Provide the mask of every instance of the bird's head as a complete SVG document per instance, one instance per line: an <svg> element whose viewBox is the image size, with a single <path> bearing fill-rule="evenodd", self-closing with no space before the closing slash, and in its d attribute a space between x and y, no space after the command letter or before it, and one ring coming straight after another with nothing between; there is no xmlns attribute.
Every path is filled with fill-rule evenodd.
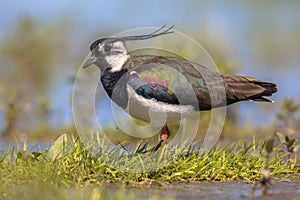
<svg viewBox="0 0 300 200"><path fill-rule="evenodd" d="M127 62L130 57L128 53L126 48L125 43L121 38L103 38L93 42L90 46L91 55L90 56L88 60L84 63L83 68L85 68L93 64L97 65L101 70L102 71L103 71L107 68L111 68L110 71L113 72L119 71L121 70L123 65Z"/></svg>
<svg viewBox="0 0 300 200"><path fill-rule="evenodd" d="M126 48L126 41L133 41L149 39L155 37L166 34L172 33L173 25L169 28L165 29L165 25L157 30L149 34L133 36L126 36L118 38L116 37L105 38L99 39L93 42L90 46L91 55L87 61L83 65L83 69L93 64L97 65L103 72L106 68L110 68L110 72L115 72L120 71L125 64L130 58L130 56Z"/></svg>

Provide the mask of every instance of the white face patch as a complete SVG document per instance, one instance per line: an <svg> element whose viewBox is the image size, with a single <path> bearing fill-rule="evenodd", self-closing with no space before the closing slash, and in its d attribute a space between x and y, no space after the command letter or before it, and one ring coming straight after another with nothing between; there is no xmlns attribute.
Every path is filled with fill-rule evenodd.
<svg viewBox="0 0 300 200"><path fill-rule="evenodd" d="M113 45L113 49L119 50L122 51L126 51L126 47L125 47L123 42L119 41L115 42Z"/></svg>
<svg viewBox="0 0 300 200"><path fill-rule="evenodd" d="M106 62L108 63L111 68L110 72L116 72L121 70L124 65L130 57L128 54L115 54L117 55L112 55L105 57Z"/></svg>
<svg viewBox="0 0 300 200"><path fill-rule="evenodd" d="M122 41L118 41L107 45L111 45L109 51L105 52L105 44L99 44L98 47L98 51L104 54L105 55L105 59L111 69L110 72L116 72L121 70L124 65L128 60L131 57L127 53L126 47Z"/></svg>

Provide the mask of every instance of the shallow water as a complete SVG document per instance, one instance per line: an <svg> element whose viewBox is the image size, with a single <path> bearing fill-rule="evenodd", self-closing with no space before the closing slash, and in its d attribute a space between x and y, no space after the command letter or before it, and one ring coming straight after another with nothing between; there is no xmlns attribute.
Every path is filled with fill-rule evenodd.
<svg viewBox="0 0 300 200"><path fill-rule="evenodd" d="M300 199L300 182L284 182L276 183L269 189L269 194L263 196L261 190L257 190L253 194L253 184L249 184L242 182L232 181L230 182L202 182L190 184L175 184L163 186L159 186L136 188L129 188L125 189L125 194L130 196L134 195L138 199L183 199L187 200L194 199L230 199L234 200L245 199L252 199L250 198L259 199ZM118 191L114 186L108 186L107 192L112 194Z"/></svg>

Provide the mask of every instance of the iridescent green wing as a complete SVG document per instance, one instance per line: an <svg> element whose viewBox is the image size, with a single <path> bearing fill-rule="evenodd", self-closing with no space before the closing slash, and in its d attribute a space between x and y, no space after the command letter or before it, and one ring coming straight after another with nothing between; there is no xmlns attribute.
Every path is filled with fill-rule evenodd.
<svg viewBox="0 0 300 200"><path fill-rule="evenodd" d="M128 71L136 71L137 76L151 89L150 94L151 97L161 101L178 104L191 105L200 110L209 110L212 108L228 105L240 101L250 100L259 101L271 101L265 98L265 96L270 96L277 91L276 84L260 81L254 78L236 75L222 74L195 63L180 58L174 57L152 56L147 55L145 56L133 56L133 63ZM141 95L146 95L141 93Z"/></svg>
<svg viewBox="0 0 300 200"><path fill-rule="evenodd" d="M203 67L196 69L192 63L180 58L153 56L137 56L133 58L134 67L129 70L134 71L136 75L132 79L131 84L139 82L140 85L135 87L136 92L146 98L154 98L159 101L166 102L173 104L194 105L195 107L199 107L199 99L203 101L202 104L209 107L210 103L209 101L205 104L206 99L209 98L208 88L200 72L201 71L206 70L213 75L210 71ZM139 78L142 81L138 81Z"/></svg>

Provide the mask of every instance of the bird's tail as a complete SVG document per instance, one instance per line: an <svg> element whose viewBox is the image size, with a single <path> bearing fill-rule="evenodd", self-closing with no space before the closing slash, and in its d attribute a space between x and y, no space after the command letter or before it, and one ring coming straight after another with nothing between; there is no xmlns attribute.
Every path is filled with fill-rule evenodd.
<svg viewBox="0 0 300 200"><path fill-rule="evenodd" d="M277 88L276 84L268 82L262 82L258 81L253 83L263 88L264 90L264 91L258 94L254 95L248 98L251 100L258 101L260 101L273 102L268 99L264 97L267 96L271 96L272 94L277 92Z"/></svg>
<svg viewBox="0 0 300 200"><path fill-rule="evenodd" d="M271 96L272 94L277 92L277 88L276 84L268 82L263 82L251 77L242 76L228 75L223 75L223 79L226 91L228 105L229 104L239 101L254 101L273 102L266 98L266 96Z"/></svg>

